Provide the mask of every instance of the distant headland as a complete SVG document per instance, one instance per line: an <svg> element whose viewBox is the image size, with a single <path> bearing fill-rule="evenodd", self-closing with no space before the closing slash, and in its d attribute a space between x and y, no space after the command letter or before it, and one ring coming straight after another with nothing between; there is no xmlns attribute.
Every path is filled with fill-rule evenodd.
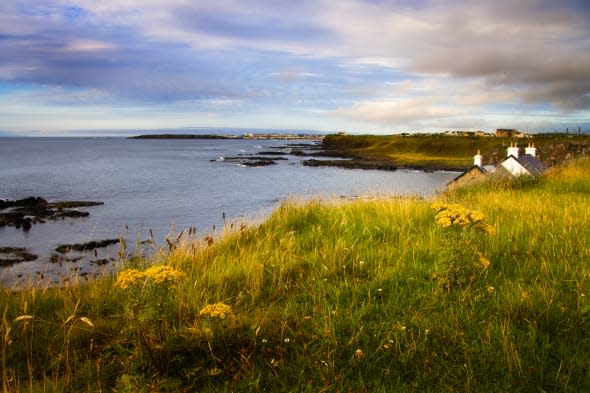
<svg viewBox="0 0 590 393"><path fill-rule="evenodd" d="M295 134L273 133L248 133L239 135L229 134L170 134L166 133L164 134L147 134L129 137L129 139L233 139L272 140L270 139L289 140L302 140L321 141L324 137L324 135L314 134Z"/></svg>
<svg viewBox="0 0 590 393"><path fill-rule="evenodd" d="M472 158L477 150L482 150L484 164L496 164L504 158L506 146L512 142L534 142L538 149L539 157L550 167L576 157L590 155L590 135L554 133L548 134L528 134L510 129L498 129L495 134L479 132L453 132L429 134L357 135L350 135L343 133L325 135L306 133L253 133L231 134L178 134L170 133L141 135L130 137L132 139L210 139L257 140L302 140L322 143L317 145L319 151L305 152L296 148L289 154L312 157L303 161L303 165L312 167L331 166L354 169L370 169L393 170L404 168L430 171L439 170L464 171L472 166Z"/></svg>

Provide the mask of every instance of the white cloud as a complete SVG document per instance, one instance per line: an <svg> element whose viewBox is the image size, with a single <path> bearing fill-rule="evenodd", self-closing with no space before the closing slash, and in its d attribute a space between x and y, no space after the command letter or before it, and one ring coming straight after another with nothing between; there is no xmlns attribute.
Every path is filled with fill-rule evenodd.
<svg viewBox="0 0 590 393"><path fill-rule="evenodd" d="M325 20L343 37L341 51L349 54L354 53L359 63L366 59L369 63L374 57L389 59L394 64L403 64L402 70L417 75L439 75L462 82L474 78L479 78L493 88L501 87L512 94L519 95L521 103L533 103L548 102L559 108L589 108L588 102L582 97L590 91L590 43L587 39L590 29L586 19L580 16L576 9L549 7L536 1L517 2L507 1L486 2L475 1L469 2L444 2L442 6L423 9L388 10L386 6L364 7L359 3L353 2L351 7L335 7L336 13ZM538 94L526 94L527 88L535 90Z"/></svg>
<svg viewBox="0 0 590 393"><path fill-rule="evenodd" d="M66 44L65 49L69 51L79 52L109 50L115 48L115 45L111 43L103 41L86 39L88 40L80 39L76 39Z"/></svg>
<svg viewBox="0 0 590 393"><path fill-rule="evenodd" d="M408 99L403 99L387 101L371 101L359 102L348 108L339 108L331 112L335 116L349 118L353 120L391 126L396 126L400 123L407 124L417 121L432 119L440 119L459 115L464 113L460 109L453 108L431 99L421 98L412 98Z"/></svg>
<svg viewBox="0 0 590 393"><path fill-rule="evenodd" d="M387 127L393 124L430 127L436 124L461 124L538 113L540 107L557 118L587 121L590 104L590 21L587 8L575 8L576 1L523 0L423 1L418 2L343 0L290 1L186 0L101 0L58 0L50 3L23 0L16 4L10 1L0 4L0 33L9 38L0 41L0 79L46 86L58 86L50 93L41 87L30 96L38 107L101 106L109 100L125 108L131 102L148 109L153 101L191 121L190 108L221 120L230 108L243 107L254 113L250 118L262 122L270 104L288 119L308 111L312 103L319 107L314 121L332 121L340 127L347 121L356 126ZM160 118L174 122L162 112L156 111ZM125 113L134 117L140 110L116 112ZM22 117L27 114L22 100Z"/></svg>

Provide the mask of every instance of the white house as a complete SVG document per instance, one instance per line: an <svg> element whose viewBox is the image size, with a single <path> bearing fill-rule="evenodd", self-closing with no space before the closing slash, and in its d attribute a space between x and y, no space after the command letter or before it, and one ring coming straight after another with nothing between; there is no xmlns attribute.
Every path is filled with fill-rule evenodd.
<svg viewBox="0 0 590 393"><path fill-rule="evenodd" d="M461 186L480 182L489 176L493 175L502 176L512 176L516 177L524 175L533 176L538 176L546 170L546 166L540 159L536 157L536 148L534 144L530 144L525 149L525 154L521 156L519 147L514 142L510 146L507 150L507 157L498 166L490 165L483 165L483 158L479 150L474 157L474 165L468 170L449 182L448 186L453 187Z"/></svg>
<svg viewBox="0 0 590 393"><path fill-rule="evenodd" d="M500 166L514 176L528 175L531 176L538 176L547 169L544 163L536 157L536 148L533 144L529 144L525 151L524 155L519 155L519 149L516 144L512 144L508 149L507 158L499 164Z"/></svg>

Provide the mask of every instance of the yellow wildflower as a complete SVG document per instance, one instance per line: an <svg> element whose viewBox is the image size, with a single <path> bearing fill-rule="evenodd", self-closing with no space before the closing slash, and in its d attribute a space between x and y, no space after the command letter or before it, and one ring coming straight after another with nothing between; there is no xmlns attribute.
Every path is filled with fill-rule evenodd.
<svg viewBox="0 0 590 393"><path fill-rule="evenodd" d="M486 257L482 254L479 254L479 262L482 267L484 270L488 268L491 264L491 261Z"/></svg>
<svg viewBox="0 0 590 393"><path fill-rule="evenodd" d="M161 265L151 267L144 272L141 272L135 269L129 269L120 273L117 280L116 285L122 289L126 289L137 284L145 282L145 280L150 279L156 284L168 283L169 284L179 282L185 275L185 274L168 266Z"/></svg>
<svg viewBox="0 0 590 393"><path fill-rule="evenodd" d="M156 265L158 266L153 266L146 270L145 273L146 277L152 280L156 284L166 283L171 284L175 283L179 281L184 278L185 274L168 266L164 265Z"/></svg>
<svg viewBox="0 0 590 393"><path fill-rule="evenodd" d="M139 271L135 269L129 269L119 273L119 274L115 285L122 289L126 289L139 283L143 281L145 277L145 273Z"/></svg>
<svg viewBox="0 0 590 393"><path fill-rule="evenodd" d="M220 303L210 304L201 309L199 313L201 316L218 317L224 319L228 315L232 314L232 307L221 302Z"/></svg>
<svg viewBox="0 0 590 393"><path fill-rule="evenodd" d="M435 211L435 220L436 224L446 228L453 226L462 227L470 226L489 234L494 233L495 232L494 228L485 222L486 217L480 212L468 209L458 204L447 204L439 202L434 202L432 207Z"/></svg>

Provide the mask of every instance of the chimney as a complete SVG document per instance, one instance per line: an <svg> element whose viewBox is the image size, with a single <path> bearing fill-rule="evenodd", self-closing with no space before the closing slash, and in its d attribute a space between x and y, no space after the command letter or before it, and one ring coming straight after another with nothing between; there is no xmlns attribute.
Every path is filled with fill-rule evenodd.
<svg viewBox="0 0 590 393"><path fill-rule="evenodd" d="M474 166L476 166L481 167L482 165L482 154L481 156L480 151L478 148L477 153L473 158L474 160Z"/></svg>
<svg viewBox="0 0 590 393"><path fill-rule="evenodd" d="M526 148L525 149L525 154L532 155L530 156L536 157L536 148L534 145L534 143L532 143Z"/></svg>
<svg viewBox="0 0 590 393"><path fill-rule="evenodd" d="M507 150L507 156L511 156L511 155L518 159L519 155L519 149L516 143L511 143L511 145Z"/></svg>

